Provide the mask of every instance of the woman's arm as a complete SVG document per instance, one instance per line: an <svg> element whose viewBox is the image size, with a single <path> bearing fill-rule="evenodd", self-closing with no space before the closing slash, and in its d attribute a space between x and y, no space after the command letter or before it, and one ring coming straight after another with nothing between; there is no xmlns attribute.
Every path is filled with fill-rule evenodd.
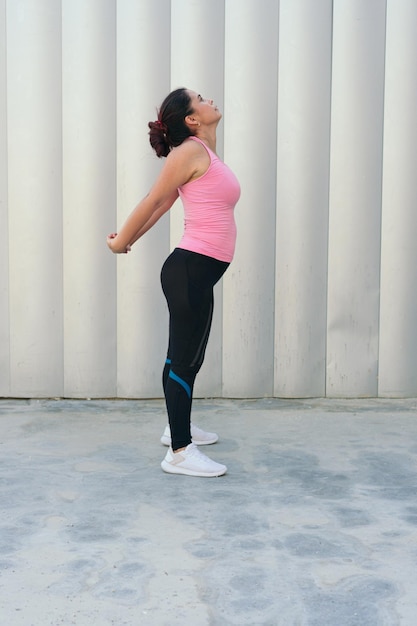
<svg viewBox="0 0 417 626"><path fill-rule="evenodd" d="M149 230L150 230L155 223L169 210L178 197L178 191L176 190L159 209L155 210L146 223L133 235L131 239L126 245L124 249L121 249L121 240L118 233L113 233L107 236L107 246L115 253L126 253L130 251L133 244ZM136 208L128 219L132 218L133 221ZM117 242L113 241L117 238L119 238ZM123 227L123 229L126 225L126 221Z"/></svg>
<svg viewBox="0 0 417 626"><path fill-rule="evenodd" d="M158 211L157 209L150 218L144 225L135 235L131 241L129 245L131 246L141 237L156 224L156 223L172 206L178 197L178 192L176 189L173 193L161 207Z"/></svg>
<svg viewBox="0 0 417 626"><path fill-rule="evenodd" d="M190 141L182 144L171 152L166 159L164 166L157 180L148 195L144 197L127 218L117 234L108 235L107 246L115 253L124 253L129 251L133 243L153 226L164 213L169 210L178 196L178 187L186 183L195 175L196 167L196 155L201 148L196 142Z"/></svg>

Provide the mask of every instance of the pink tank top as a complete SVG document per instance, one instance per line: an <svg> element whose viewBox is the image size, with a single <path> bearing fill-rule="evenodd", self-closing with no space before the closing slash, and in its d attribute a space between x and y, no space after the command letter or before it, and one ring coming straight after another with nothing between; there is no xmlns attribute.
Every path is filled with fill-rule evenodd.
<svg viewBox="0 0 417 626"><path fill-rule="evenodd" d="M209 256L222 261L229 262L233 260L236 238L236 226L234 218L234 208L240 196L240 186L238 180L228 166L197 137L191 137L192 140L197 141L204 146L210 157L210 164L206 172L200 177L179 187L178 191L184 206L184 233L178 247Z"/></svg>

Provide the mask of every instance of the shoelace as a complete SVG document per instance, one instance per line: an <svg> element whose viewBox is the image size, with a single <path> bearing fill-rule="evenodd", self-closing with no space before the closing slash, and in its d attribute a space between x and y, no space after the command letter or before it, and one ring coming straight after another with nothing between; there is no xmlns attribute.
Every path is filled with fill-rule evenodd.
<svg viewBox="0 0 417 626"><path fill-rule="evenodd" d="M191 456L194 457L207 464L213 462L206 455L201 452L197 446L193 444L192 446L188 448L187 452L187 456Z"/></svg>

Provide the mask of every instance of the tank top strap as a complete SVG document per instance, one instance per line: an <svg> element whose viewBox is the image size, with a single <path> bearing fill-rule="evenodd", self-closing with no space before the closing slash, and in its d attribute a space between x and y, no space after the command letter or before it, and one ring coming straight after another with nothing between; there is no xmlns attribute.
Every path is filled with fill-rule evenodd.
<svg viewBox="0 0 417 626"><path fill-rule="evenodd" d="M193 135L192 134L189 138L201 144L207 151L212 161L214 157L215 158L218 159L218 157L203 141L199 138Z"/></svg>

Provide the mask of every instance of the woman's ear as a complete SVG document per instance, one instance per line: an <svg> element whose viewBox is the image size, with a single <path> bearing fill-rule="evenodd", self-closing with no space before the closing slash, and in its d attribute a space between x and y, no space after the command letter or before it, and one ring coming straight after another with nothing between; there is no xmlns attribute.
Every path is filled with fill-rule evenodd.
<svg viewBox="0 0 417 626"><path fill-rule="evenodd" d="M199 122L191 115L187 115L184 119L186 124L191 127L194 128L197 126L199 126Z"/></svg>

